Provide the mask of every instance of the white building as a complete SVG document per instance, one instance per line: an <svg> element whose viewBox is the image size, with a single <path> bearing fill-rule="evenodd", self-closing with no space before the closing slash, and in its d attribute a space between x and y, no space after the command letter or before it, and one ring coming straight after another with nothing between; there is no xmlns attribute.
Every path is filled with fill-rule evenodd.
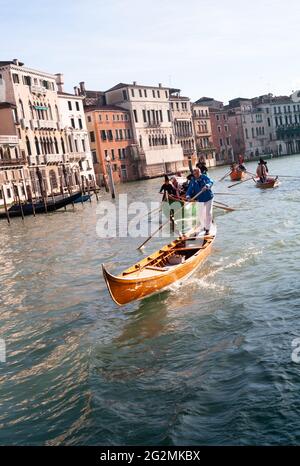
<svg viewBox="0 0 300 466"><path fill-rule="evenodd" d="M107 105L117 105L130 111L134 137L137 150L139 173L140 177L149 177L158 176L166 172L175 172L183 169L184 160L182 147L175 140L172 124L169 99L169 89L164 87L160 83L158 87L137 85L134 81L132 85L120 83L112 88L105 92L106 100Z"/></svg>
<svg viewBox="0 0 300 466"><path fill-rule="evenodd" d="M197 162L193 122L192 119L192 112L190 99L188 97L180 96L180 89L170 89L170 96L169 98L170 102L171 116L175 138L175 142L179 143L182 147L184 156L184 162L185 166L190 167Z"/></svg>
<svg viewBox="0 0 300 466"><path fill-rule="evenodd" d="M60 118L61 123L64 131L66 144L65 161L70 163L72 170L76 173L78 166L80 171L80 177L84 177L89 182L94 183L95 177L92 158L89 141L83 104L84 97L64 92L63 89L63 74L57 74L56 79L58 87L58 99Z"/></svg>
<svg viewBox="0 0 300 466"><path fill-rule="evenodd" d="M16 132L19 144L21 158L26 161L27 175L25 181L25 189L29 195L40 195L42 190L49 195L60 192L61 186L71 185L79 188L80 177L75 178L71 165L68 161L68 146L60 109L60 99L57 92L56 75L51 74L25 67L24 64L15 59L11 61L0 61L0 100L16 107L14 111ZM42 184L40 181L39 172L42 177Z"/></svg>
<svg viewBox="0 0 300 466"><path fill-rule="evenodd" d="M254 157L262 156L265 154L276 153L276 134L274 130L271 113L271 108L269 104L260 104L242 113L242 121L244 133L245 149L245 155L246 159L250 159Z"/></svg>

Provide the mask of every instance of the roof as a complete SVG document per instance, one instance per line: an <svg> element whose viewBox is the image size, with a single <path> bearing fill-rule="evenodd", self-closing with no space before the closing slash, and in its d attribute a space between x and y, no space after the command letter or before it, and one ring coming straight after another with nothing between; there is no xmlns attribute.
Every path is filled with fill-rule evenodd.
<svg viewBox="0 0 300 466"><path fill-rule="evenodd" d="M131 113L126 109L125 109L122 107L112 105L109 105L105 106L95 106L85 107L85 113L96 111L104 111L102 112L113 111L119 112L121 111L127 113Z"/></svg>
<svg viewBox="0 0 300 466"><path fill-rule="evenodd" d="M8 102L0 102L0 109L3 108L16 108L16 105Z"/></svg>
<svg viewBox="0 0 300 466"><path fill-rule="evenodd" d="M62 96L77 98L77 99L81 99L82 101L83 97L84 96L69 93L65 92L58 91L57 93L59 97L60 96L64 97Z"/></svg>
<svg viewBox="0 0 300 466"><path fill-rule="evenodd" d="M141 85L132 83L128 84L124 83L119 83L106 91L104 92L108 92L124 88L131 87L140 88L145 89L143 88L150 89L154 89L152 88L158 89L169 90L169 88L167 87L161 86L157 86Z"/></svg>
<svg viewBox="0 0 300 466"><path fill-rule="evenodd" d="M8 60L10 61L0 61L0 67L6 66L9 65L16 65L16 63L12 60ZM20 63L19 61L17 66L22 66L25 64L21 62Z"/></svg>

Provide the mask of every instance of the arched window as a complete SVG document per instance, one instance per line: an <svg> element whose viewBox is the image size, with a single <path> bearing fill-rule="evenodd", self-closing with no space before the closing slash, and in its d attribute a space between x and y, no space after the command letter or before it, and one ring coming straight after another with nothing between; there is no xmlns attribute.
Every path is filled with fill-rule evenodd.
<svg viewBox="0 0 300 466"><path fill-rule="evenodd" d="M54 153L53 148L53 141L51 136L49 139L49 143L50 153L53 154Z"/></svg>
<svg viewBox="0 0 300 466"><path fill-rule="evenodd" d="M68 137L69 144L70 152L74 152L73 151L72 139L70 135Z"/></svg>
<svg viewBox="0 0 300 466"><path fill-rule="evenodd" d="M28 156L31 156L32 155L30 142L28 137L26 135L26 144Z"/></svg>
<svg viewBox="0 0 300 466"><path fill-rule="evenodd" d="M50 169L49 174L50 185L52 189L57 189L58 187L57 177L55 171Z"/></svg>
<svg viewBox="0 0 300 466"><path fill-rule="evenodd" d="M46 139L46 153L48 154L52 153L50 151L50 143L48 137Z"/></svg>
<svg viewBox="0 0 300 466"><path fill-rule="evenodd" d="M50 120L53 120L53 117L51 105L49 103L48 107Z"/></svg>
<svg viewBox="0 0 300 466"><path fill-rule="evenodd" d="M38 139L39 138L35 137L35 143L36 151L37 155L40 155L40 148L39 144Z"/></svg>
<svg viewBox="0 0 300 466"><path fill-rule="evenodd" d="M32 104L30 101L28 102L30 110L31 118L34 119L34 113Z"/></svg>
<svg viewBox="0 0 300 466"><path fill-rule="evenodd" d="M57 105L55 105L56 118L59 122L59 113Z"/></svg>
<svg viewBox="0 0 300 466"><path fill-rule="evenodd" d="M65 144L63 139L61 136L61 141L62 151L64 155L65 153Z"/></svg>
<svg viewBox="0 0 300 466"><path fill-rule="evenodd" d="M55 136L54 139L54 143L55 153L58 154L59 153L57 140Z"/></svg>
<svg viewBox="0 0 300 466"><path fill-rule="evenodd" d="M24 108L23 103L21 99L19 99L19 104L22 118L25 118Z"/></svg>
<svg viewBox="0 0 300 466"><path fill-rule="evenodd" d="M3 159L3 150L1 146L0 149L0 159Z"/></svg>
<svg viewBox="0 0 300 466"><path fill-rule="evenodd" d="M152 146L151 137L149 135L149 146Z"/></svg>

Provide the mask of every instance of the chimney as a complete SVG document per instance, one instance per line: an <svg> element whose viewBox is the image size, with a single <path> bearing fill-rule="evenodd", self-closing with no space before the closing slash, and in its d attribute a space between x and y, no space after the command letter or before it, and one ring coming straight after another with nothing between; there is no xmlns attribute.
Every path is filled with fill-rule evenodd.
<svg viewBox="0 0 300 466"><path fill-rule="evenodd" d="M19 66L19 60L15 58L15 59L12 60L15 65L18 66Z"/></svg>
<svg viewBox="0 0 300 466"><path fill-rule="evenodd" d="M137 84L137 82L135 81L133 81L133 85L136 86Z"/></svg>
<svg viewBox="0 0 300 466"><path fill-rule="evenodd" d="M162 83L158 83L159 88L163 87L162 86Z"/></svg>
<svg viewBox="0 0 300 466"><path fill-rule="evenodd" d="M64 75L62 73L59 73L55 74L56 78L56 82L58 89L59 92L63 92L64 86L63 88L64 84Z"/></svg>
<svg viewBox="0 0 300 466"><path fill-rule="evenodd" d="M76 86L74 86L74 94L78 96L79 94L80 96L79 92L79 88Z"/></svg>
<svg viewBox="0 0 300 466"><path fill-rule="evenodd" d="M83 81L79 83L80 89L80 93L81 95L85 95L85 81L84 83Z"/></svg>

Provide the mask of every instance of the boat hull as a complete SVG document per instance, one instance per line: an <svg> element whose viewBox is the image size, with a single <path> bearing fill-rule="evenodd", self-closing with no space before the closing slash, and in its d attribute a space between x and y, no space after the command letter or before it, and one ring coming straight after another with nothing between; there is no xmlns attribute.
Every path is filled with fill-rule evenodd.
<svg viewBox="0 0 300 466"><path fill-rule="evenodd" d="M135 272L135 278L129 278L130 270L138 265L133 266L129 271L117 276L111 275L103 264L102 266L103 274L107 287L112 298L116 304L121 305L127 304L133 301L142 299L165 289L176 282L183 279L188 278L191 274L195 272L200 265L207 257L210 254L214 238L214 235L203 241L202 247L193 255L183 263L174 266L166 270L162 271L149 271L149 276L142 276L144 272L140 272L142 277L138 278L139 271ZM165 250L167 252L170 247L178 246L182 243L182 239L177 239L169 245L163 248L150 256L150 260L157 254ZM174 251L176 254L176 247Z"/></svg>
<svg viewBox="0 0 300 466"><path fill-rule="evenodd" d="M240 170L233 170L232 172L231 170L230 177L232 181L240 181L244 178L245 174L245 172Z"/></svg>
<svg viewBox="0 0 300 466"><path fill-rule="evenodd" d="M256 183L256 187L262 189L267 189L274 188L279 186L279 183L278 178L273 178L275 179L269 179L264 183L260 182L262 181L257 181Z"/></svg>

